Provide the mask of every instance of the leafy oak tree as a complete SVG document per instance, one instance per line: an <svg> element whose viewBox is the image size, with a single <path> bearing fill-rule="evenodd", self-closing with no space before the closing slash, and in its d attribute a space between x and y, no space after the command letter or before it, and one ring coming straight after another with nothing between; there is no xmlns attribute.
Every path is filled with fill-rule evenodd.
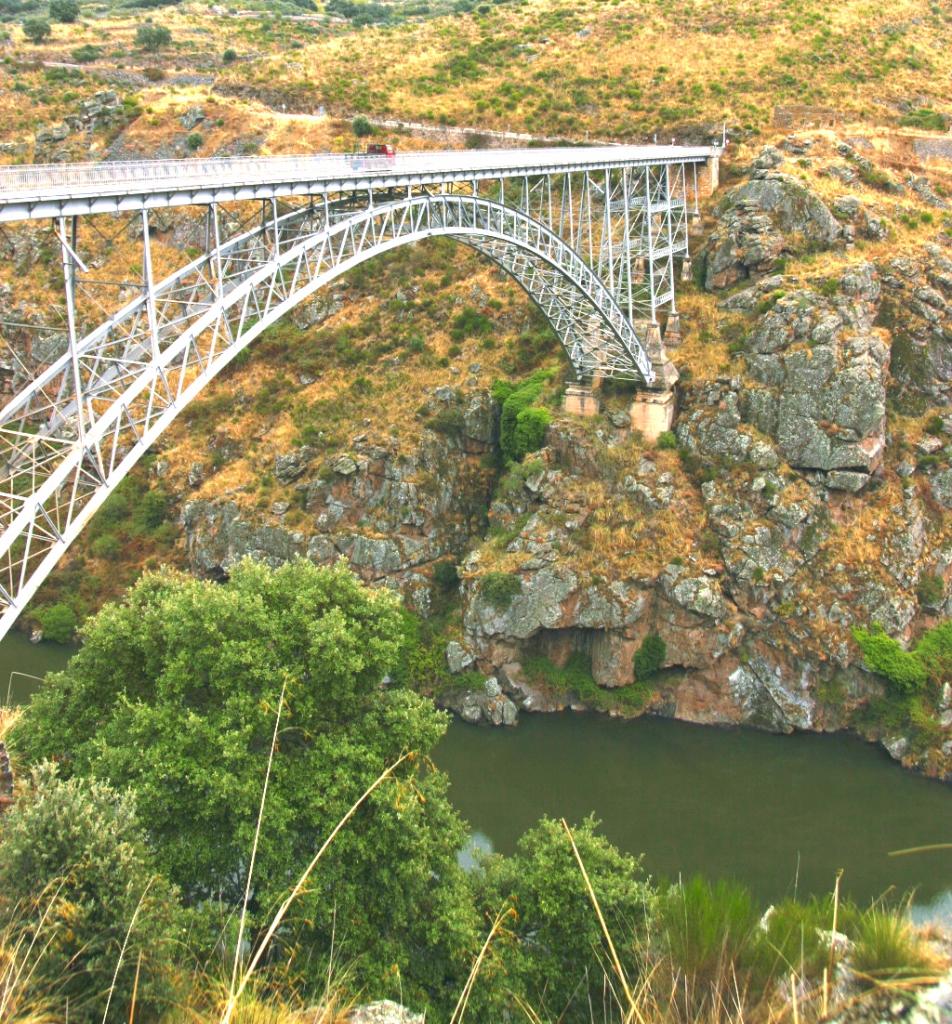
<svg viewBox="0 0 952 1024"><path fill-rule="evenodd" d="M385 767L413 753L355 814L318 866L274 949L295 945L303 972L318 981L333 943L338 961L355 960L358 979L374 995L413 994L416 1004L441 1013L462 987L481 925L455 855L464 840L464 826L446 797L447 780L425 758L446 729L446 716L412 691L382 684L400 657L404 633L398 600L387 591L366 589L343 564L329 570L300 559L276 570L245 560L222 586L169 571L144 575L120 603L108 605L82 628L83 646L63 672L50 675L11 736L18 753L30 759L57 758L66 774L95 777L134 792L141 822L156 848L159 865L192 904L218 897L234 906L241 902L276 715L284 691L280 728L256 860L251 907L253 927L261 930L333 827Z"/></svg>

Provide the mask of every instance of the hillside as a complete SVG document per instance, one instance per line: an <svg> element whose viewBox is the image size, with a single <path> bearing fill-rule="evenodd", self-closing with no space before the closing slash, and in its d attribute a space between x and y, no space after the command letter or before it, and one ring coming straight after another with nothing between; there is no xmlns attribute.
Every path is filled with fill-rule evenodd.
<svg viewBox="0 0 952 1024"><path fill-rule="evenodd" d="M442 651L460 641L481 670L503 672L515 699L530 706L562 705L553 670L580 653L587 663L589 702L634 713L645 707L701 721L745 721L776 729L854 727L881 738L906 762L942 776L952 761L939 694L898 703L861 665L852 630L878 623L907 643L942 619L951 568L947 437L950 256L952 14L935 3L844 4L548 3L332 4L313 12L252 6L238 13L186 3L149 12L172 38L151 52L135 42L140 12L90 7L35 46L11 17L0 94L9 162L343 150L355 145L354 115L426 123L430 128L373 129L407 149L501 144L496 129L569 139L707 139L729 130L720 192L707 202L692 242L695 280L679 291L685 342L671 353L683 377L676 446L659 450L624 428L628 394L608 391L602 417L580 423L558 411L568 367L545 324L517 288L473 255L433 242L364 265L267 334L187 411L86 532L36 599L38 609L65 602L80 618L131 583L142 567L171 562L218 579L246 552L276 564L297 553L325 562L344 555L367 581L397 585L420 615L431 656L420 683L459 703ZM45 226L0 235L0 317L37 324L59 309L58 261ZM551 371L540 399L554 414L544 450L513 468L499 458L494 381L520 382L539 369ZM187 211L154 219L158 273L200 246L200 220ZM104 278L123 280L136 239L119 223L110 240L83 237ZM653 687L631 681L632 656L647 635L665 639L669 674ZM509 610L485 604L484 585L502 574L519 576L522 593ZM806 337L802 308L840 323L834 338ZM80 298L87 323L117 299L115 287ZM818 356L827 370L807 388L795 367ZM768 414L782 394L800 396L788 422ZM11 326L5 340L22 357L30 331ZM876 453L858 476L851 444ZM808 423L813 441L794 435L791 422ZM453 124L480 128L482 137L453 133ZM838 396L821 409L816 392Z"/></svg>

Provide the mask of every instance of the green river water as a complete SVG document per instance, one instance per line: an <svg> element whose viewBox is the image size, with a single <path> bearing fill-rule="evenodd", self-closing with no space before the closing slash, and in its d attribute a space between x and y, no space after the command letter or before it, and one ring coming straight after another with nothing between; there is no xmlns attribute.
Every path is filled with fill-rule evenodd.
<svg viewBox="0 0 952 1024"><path fill-rule="evenodd" d="M668 878L700 872L710 877L733 877L746 883L764 904L795 892L802 896L830 891L837 868L844 868L843 889L863 903L890 891L913 892L916 915L952 918L952 850L890 858L889 851L952 840L952 787L902 770L881 750L852 737L808 734L777 736L746 729L720 729L651 718L625 722L593 714L523 715L516 729L477 728L455 720L435 753L436 763L450 775L452 800L473 828L472 845L512 852L518 837L544 814L576 821L593 812L601 821L604 833L623 850L643 854L647 873ZM32 677L63 666L72 650L47 643L33 645L20 633L0 642L0 689L5 703L25 701L38 684Z"/></svg>

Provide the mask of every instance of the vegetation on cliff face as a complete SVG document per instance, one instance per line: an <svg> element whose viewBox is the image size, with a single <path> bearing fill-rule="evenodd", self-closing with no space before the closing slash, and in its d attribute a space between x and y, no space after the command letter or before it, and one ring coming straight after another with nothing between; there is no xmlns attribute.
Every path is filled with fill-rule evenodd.
<svg viewBox="0 0 952 1024"><path fill-rule="evenodd" d="M513 857L490 856L465 875L455 861L466 830L447 799L447 779L426 757L445 727L445 716L401 684L380 682L403 658L403 620L391 595L363 587L345 568L321 569L301 560L274 570L246 561L220 587L173 573L144 576L120 605L108 605L84 627L84 644L64 672L53 675L7 735L26 779L0 830L0 997L17 1006L17 1020L56 1018L68 995L71 1020L122 1019L176 1021L185 1006L193 1019L218 1019L235 986L232 964L238 947L239 976L260 961L256 980L240 1005L291 1022L297 1006L329 1024L347 1002L390 996L447 1021L467 990L468 1019L488 1024L519 1006L533 1018L590 1024L593 1006L604 1004L604 1020L637 1009L640 1019L676 1024L719 1019L758 1019L783 1005L789 985L799 986L803 1019L814 1020L828 991L823 971L861 968L868 982L929 977L942 965L940 954L892 913L839 906L837 944L822 932L835 920L829 903L782 903L764 920L744 889L732 883L663 884L644 879L637 859L616 850L588 819L574 828L545 819L523 836ZM269 927L292 890L280 928Z"/></svg>

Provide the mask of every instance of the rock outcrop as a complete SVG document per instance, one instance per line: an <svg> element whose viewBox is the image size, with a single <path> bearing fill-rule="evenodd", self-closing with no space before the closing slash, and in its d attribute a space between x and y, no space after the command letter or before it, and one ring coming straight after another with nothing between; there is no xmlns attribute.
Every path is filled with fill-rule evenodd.
<svg viewBox="0 0 952 1024"><path fill-rule="evenodd" d="M890 351L882 335L873 328L880 288L873 266L863 263L833 283L838 295L829 298L807 289L782 296L758 321L747 341L747 365L751 380L740 401L747 420L776 441L781 458L796 468L824 470L856 470L869 473L880 465L885 444L886 387Z"/></svg>
<svg viewBox="0 0 952 1024"><path fill-rule="evenodd" d="M247 555L274 565L300 555L326 565L344 557L364 580L400 588L411 607L425 615L429 611L432 567L443 558L457 559L481 532L494 478L492 471L482 465L482 457L494 443L497 413L488 392L461 394L451 388L441 388L431 403L435 430L425 430L415 452L402 452L396 444L373 444L364 437L355 438L348 451L321 455L312 445L275 455L272 475L288 491L288 499L271 502L269 517L247 510L235 498L187 500L181 512L191 570L210 578L222 578L234 563ZM197 487L205 478L205 466L199 463L200 470L189 474L189 484Z"/></svg>
<svg viewBox="0 0 952 1024"><path fill-rule="evenodd" d="M882 286L882 299L877 322L891 333L892 340L891 366L897 400L909 411L916 412L924 401L948 403L952 400L952 254L931 244L924 247L919 258L897 256L878 268Z"/></svg>
<svg viewBox="0 0 952 1024"><path fill-rule="evenodd" d="M771 155L764 161L762 153L761 166L754 166L751 179L730 190L719 203L716 212L718 223L704 250L706 288L723 289L740 280L772 271L783 257L810 250L830 248L842 235L840 225L826 204L794 177L771 169L775 164Z"/></svg>

